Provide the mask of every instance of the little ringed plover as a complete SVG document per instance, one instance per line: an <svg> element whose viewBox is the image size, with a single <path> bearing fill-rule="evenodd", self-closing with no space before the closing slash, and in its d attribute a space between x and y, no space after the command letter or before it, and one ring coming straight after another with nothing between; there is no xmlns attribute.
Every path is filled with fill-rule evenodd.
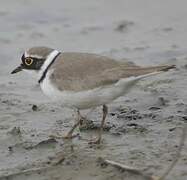
<svg viewBox="0 0 187 180"><path fill-rule="evenodd" d="M54 101L59 103L63 106L77 109L78 113L78 121L66 135L67 138L71 138L74 130L79 124L81 119L79 110L92 108L99 106L103 106L103 114L102 121L98 137L94 143L100 143L101 139L101 136L108 109L106 105L119 97L128 93L133 86L142 79L176 67L173 65L164 65L158 66L142 67L129 63L117 61L111 58L95 54L88 53L66 52L60 52L54 49L46 47L32 47L22 55L21 64L10 73L14 74L23 70L30 73L35 76L44 94L51 98Z"/></svg>

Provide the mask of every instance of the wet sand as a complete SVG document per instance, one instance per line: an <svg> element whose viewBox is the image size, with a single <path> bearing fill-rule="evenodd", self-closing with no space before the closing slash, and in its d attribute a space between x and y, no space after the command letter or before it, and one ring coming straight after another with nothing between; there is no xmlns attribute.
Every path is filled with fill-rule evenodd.
<svg viewBox="0 0 187 180"><path fill-rule="evenodd" d="M7 0L1 2L0 11L0 21L1 25L0 42L1 49L0 54L0 170L0 179L6 179L1 176L10 175L9 179L20 180L45 180L71 180L88 179L92 180L117 179L141 179L135 175L120 171L109 166L103 168L98 162L98 158L101 157L119 162L142 169L148 174L161 175L171 162L175 156L182 130L187 118L187 43L186 39L187 25L186 19L187 13L185 0L179 1L175 0L155 1L122 0L116 1L109 0L93 1L79 0L75 1L71 0L39 0ZM142 81L126 96L119 98L109 105L109 114L103 137L103 143L99 148L88 145L87 140L95 136L101 117L101 109L99 108L88 114L88 118L92 120L95 128L80 131L82 138L75 138L72 142L68 141L48 139L51 134L67 132L74 122L75 115L72 110L62 108L52 103L43 95L35 81L25 73L9 75L13 68L19 63L21 55L28 47L43 45L66 51L75 51L96 53L119 59L126 59L140 65L177 64L177 69ZM186 142L179 161L167 178L171 180L187 180L187 145ZM11 174L34 168L47 167L47 169L12 175ZM59 158L62 160L56 165L50 165ZM82 114L87 114L88 110Z"/></svg>

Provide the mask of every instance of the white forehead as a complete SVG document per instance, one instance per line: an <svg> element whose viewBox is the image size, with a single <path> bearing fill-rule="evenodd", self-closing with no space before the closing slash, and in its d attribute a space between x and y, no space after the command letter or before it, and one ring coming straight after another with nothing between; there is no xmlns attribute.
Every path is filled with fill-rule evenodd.
<svg viewBox="0 0 187 180"><path fill-rule="evenodd" d="M29 54L26 50L24 53L24 57L27 58L27 57L31 57L39 59L42 59L43 57L39 55L35 54Z"/></svg>

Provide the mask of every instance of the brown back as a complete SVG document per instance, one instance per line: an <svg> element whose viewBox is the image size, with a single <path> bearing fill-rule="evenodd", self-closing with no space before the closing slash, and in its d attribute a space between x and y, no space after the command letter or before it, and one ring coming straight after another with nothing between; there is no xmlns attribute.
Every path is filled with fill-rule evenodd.
<svg viewBox="0 0 187 180"><path fill-rule="evenodd" d="M112 84L116 82L122 78L127 78L131 76L137 76L147 74L168 67L168 66L149 67L143 68L127 62L119 62L107 57L94 54L84 53L75 53L63 53L57 58L55 62L51 67L53 70L55 67L55 71L51 74L50 78L55 86L60 90L79 91L92 89L101 86Z"/></svg>

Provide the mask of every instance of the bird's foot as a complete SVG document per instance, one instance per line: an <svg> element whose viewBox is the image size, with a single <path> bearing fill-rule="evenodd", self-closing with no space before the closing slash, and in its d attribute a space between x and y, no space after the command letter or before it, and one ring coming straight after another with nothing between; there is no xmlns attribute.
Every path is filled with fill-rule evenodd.
<svg viewBox="0 0 187 180"><path fill-rule="evenodd" d="M92 139L87 143L93 145L94 144L98 145L101 144L101 138L96 138Z"/></svg>
<svg viewBox="0 0 187 180"><path fill-rule="evenodd" d="M58 139L69 139L69 140L79 136L79 134L74 134L76 135L71 134L63 135L65 136L58 134L54 134L56 135L52 135L48 136L51 138Z"/></svg>
<svg viewBox="0 0 187 180"><path fill-rule="evenodd" d="M63 139L72 139L79 136L78 132L77 134L73 134L75 135L71 134L70 135L68 134L64 136L63 135Z"/></svg>

